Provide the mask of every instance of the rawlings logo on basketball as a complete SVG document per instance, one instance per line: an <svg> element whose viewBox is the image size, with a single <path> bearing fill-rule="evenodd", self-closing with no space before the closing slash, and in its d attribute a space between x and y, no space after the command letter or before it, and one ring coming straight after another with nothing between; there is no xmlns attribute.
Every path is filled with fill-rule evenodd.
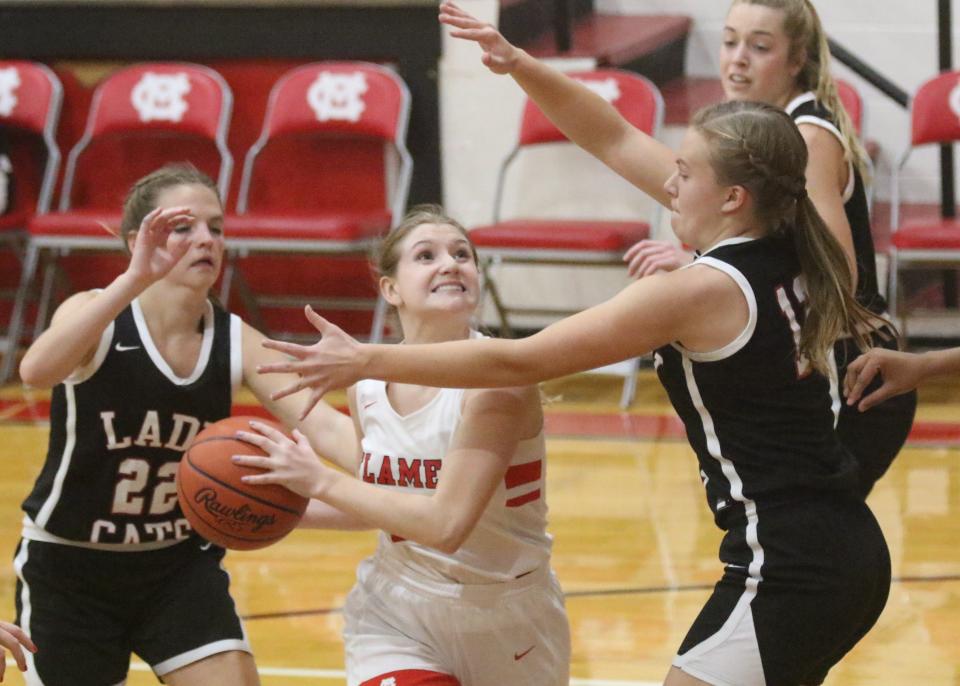
<svg viewBox="0 0 960 686"><path fill-rule="evenodd" d="M0 69L0 116L11 116L18 102L16 91L21 84L21 82L18 71L15 67L10 67L5 69Z"/></svg>
<svg viewBox="0 0 960 686"><path fill-rule="evenodd" d="M204 507L205 511L217 518L218 524L227 526L235 531L245 531L256 532L265 527L272 526L277 521L274 515L257 514L246 504L239 507L231 507L219 501L216 490L210 488L203 488L195 494L195 501Z"/></svg>
<svg viewBox="0 0 960 686"><path fill-rule="evenodd" d="M341 74L326 72L321 72L307 91L307 101L319 121L340 120L355 122L360 119L365 109L365 103L361 96L368 88L364 74L360 72L349 74Z"/></svg>
<svg viewBox="0 0 960 686"><path fill-rule="evenodd" d="M147 71L131 92L131 102L143 122L149 122L154 120L179 122L188 108L187 101L183 98L190 90L190 83L187 73L167 74L158 74Z"/></svg>
<svg viewBox="0 0 960 686"><path fill-rule="evenodd" d="M952 89L948 96L949 107L958 118L960 118L960 81L958 81L957 85Z"/></svg>
<svg viewBox="0 0 960 686"><path fill-rule="evenodd" d="M578 79L581 83L608 102L612 103L619 99L621 95L618 82L613 78L609 78L602 80L594 80Z"/></svg>

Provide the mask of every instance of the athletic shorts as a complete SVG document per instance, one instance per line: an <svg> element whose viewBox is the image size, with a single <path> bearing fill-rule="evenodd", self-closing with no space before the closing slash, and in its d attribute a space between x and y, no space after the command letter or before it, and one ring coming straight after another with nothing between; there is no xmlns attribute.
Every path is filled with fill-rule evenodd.
<svg viewBox="0 0 960 686"><path fill-rule="evenodd" d="M389 681L394 672L413 670L451 675L465 686L569 686L570 636L562 592L552 572L544 567L507 583L468 585L437 581L412 572L398 562L380 553L360 563L357 583L348 597L344 608L346 667L349 686L358 686L383 675L385 682L403 686L403 680Z"/></svg>
<svg viewBox="0 0 960 686"><path fill-rule="evenodd" d="M28 655L29 670L25 675L28 686L110 686L125 682L132 652L149 664L158 677L214 654L236 650L252 652L229 591L229 577L221 563L225 550L193 538L165 549L136 552L113 552L21 539L14 562L18 578L16 593L17 623L29 634L39 649L35 655Z"/></svg>
<svg viewBox="0 0 960 686"><path fill-rule="evenodd" d="M715 686L814 686L823 682L827 673L873 626L885 605L890 585L890 558L880 527L866 505L853 493L761 510L757 516L757 541L748 541L746 526L732 527L725 536L719 552L726 571L686 636L673 663L688 674ZM757 550L762 558L759 574L748 571L749 564L758 560Z"/></svg>
<svg viewBox="0 0 960 686"><path fill-rule="evenodd" d="M837 426L837 433L842 443L854 456L859 467L860 493L864 498L868 495L876 481L884 474L905 443L912 427L917 404L917 392L914 390L888 399L863 413L842 401ZM861 354L853 339L845 338L837 341L834 347L839 383L841 389L848 365ZM890 330L886 329L889 336L886 340L877 334L871 336L871 345L893 350L897 349L897 341ZM867 395L882 384L882 378L878 375L863 394Z"/></svg>

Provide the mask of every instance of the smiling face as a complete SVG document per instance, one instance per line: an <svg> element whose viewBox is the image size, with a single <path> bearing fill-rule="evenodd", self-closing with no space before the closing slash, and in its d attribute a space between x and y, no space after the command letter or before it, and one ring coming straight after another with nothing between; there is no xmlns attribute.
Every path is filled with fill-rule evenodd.
<svg viewBox="0 0 960 686"><path fill-rule="evenodd" d="M731 187L719 184L709 159L709 148L702 134L691 128L686 133L678 152L676 170L667 181L664 186L671 199L671 225L678 238L685 244L703 252L724 237L726 213L730 208L731 194L738 192Z"/></svg>
<svg viewBox="0 0 960 686"><path fill-rule="evenodd" d="M176 227L171 234L168 245L186 241L191 244L187 254L171 271L165 278L209 290L219 276L224 250L223 211L217 196L211 189L199 184L181 184L166 188L157 194L156 206L161 208L174 207L188 207L194 219L191 223Z"/></svg>
<svg viewBox="0 0 960 686"><path fill-rule="evenodd" d="M475 311L479 296L479 271L473 249L466 237L459 229L446 224L424 223L411 230L395 248L399 254L395 275L382 277L380 286L386 300L397 308L402 318L416 317L425 319L440 314L447 318L453 317L467 324Z"/></svg>
<svg viewBox="0 0 960 686"><path fill-rule="evenodd" d="M745 3L736 3L731 8L726 19L720 52L720 72L723 89L728 100L745 100L761 102L784 108L801 89L797 82L805 57L802 50L798 55L791 55L791 42L784 30L785 12L765 6Z"/></svg>

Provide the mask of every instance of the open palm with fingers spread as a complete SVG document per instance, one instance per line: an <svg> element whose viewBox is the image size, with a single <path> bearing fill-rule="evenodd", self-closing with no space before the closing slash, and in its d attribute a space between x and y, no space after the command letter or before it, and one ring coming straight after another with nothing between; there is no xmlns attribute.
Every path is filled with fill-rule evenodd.
<svg viewBox="0 0 960 686"><path fill-rule="evenodd" d="M286 362L263 365L257 368L257 373L293 373L299 376L299 381L274 393L271 397L275 400L294 394L305 389L310 389L308 400L301 414L301 419L306 417L327 391L349 386L362 378L361 348L359 343L338 327L323 318L308 305L304 308L306 317L322 336L317 343L307 346L269 339L263 342L263 346L289 355L292 359Z"/></svg>
<svg viewBox="0 0 960 686"><path fill-rule="evenodd" d="M483 51L482 63L496 74L508 74L513 70L519 58L521 51L504 38L502 34L492 25L481 21L451 2L441 2L440 7L439 21L452 27L451 36L477 42Z"/></svg>

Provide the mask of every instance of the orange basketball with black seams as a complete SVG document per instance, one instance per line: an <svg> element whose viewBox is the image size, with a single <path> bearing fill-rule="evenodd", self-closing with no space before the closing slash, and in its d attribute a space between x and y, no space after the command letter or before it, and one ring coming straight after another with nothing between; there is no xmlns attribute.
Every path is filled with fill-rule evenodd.
<svg viewBox="0 0 960 686"><path fill-rule="evenodd" d="M259 474L261 470L234 464L231 459L233 455L266 455L260 448L234 438L238 430L252 431L248 421L255 419L286 433L282 427L274 422L257 417L239 416L221 420L208 426L195 437L180 462L177 480L177 490L181 508L194 530L202 537L221 547L237 550L250 550L265 547L281 539L297 526L308 504L307 499L279 485L252 485L243 483L240 478L249 474Z"/></svg>

